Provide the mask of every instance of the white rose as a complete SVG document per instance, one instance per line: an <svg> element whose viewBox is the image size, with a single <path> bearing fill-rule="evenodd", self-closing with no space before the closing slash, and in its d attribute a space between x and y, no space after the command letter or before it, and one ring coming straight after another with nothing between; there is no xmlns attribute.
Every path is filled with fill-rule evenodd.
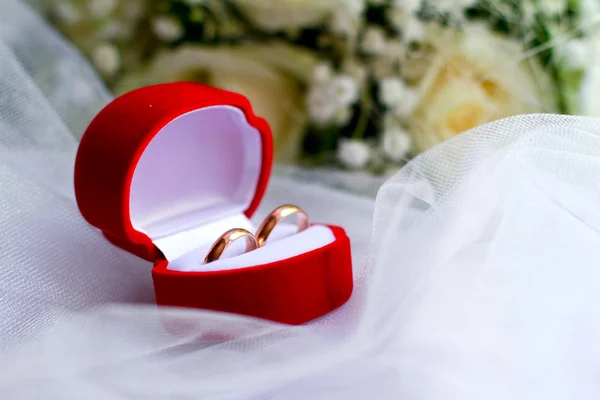
<svg viewBox="0 0 600 400"><path fill-rule="evenodd" d="M517 114L540 112L551 112L555 110L555 89L546 73L539 66L534 59L524 59L524 50L521 44L491 32L484 25L466 25L463 33L450 34L446 32L432 31L426 40L434 49L434 54L427 71L420 82L419 90L420 96L419 103L410 121L410 129L417 151L423 151L435 144L474 127L490 121Z"/></svg>
<svg viewBox="0 0 600 400"><path fill-rule="evenodd" d="M338 150L337 155L340 162L346 167L350 169L360 169L365 168L369 161L371 156L371 150L368 145L368 144L361 140L347 139L341 139L338 143Z"/></svg>
<svg viewBox="0 0 600 400"><path fill-rule="evenodd" d="M395 127L384 130L382 142L382 149L386 157L395 162L399 162L405 160L411 148L412 141L408 132L399 127Z"/></svg>
<svg viewBox="0 0 600 400"><path fill-rule="evenodd" d="M233 3L256 25L263 29L272 31L289 29L299 27L313 26L322 23L329 16L336 5L334 1L311 0L233 0Z"/></svg>
<svg viewBox="0 0 600 400"><path fill-rule="evenodd" d="M280 43L248 44L236 46L223 46L215 48L208 48L197 46L179 46L177 50L160 52L153 60L146 69L125 77L117 84L116 91L122 93L137 87L163 82L184 81L197 81L242 94L249 98L256 113L268 121L273 133L276 162L294 162L300 153L302 137L306 126L306 118L303 85L310 80L310 75L317 60L314 54Z"/></svg>

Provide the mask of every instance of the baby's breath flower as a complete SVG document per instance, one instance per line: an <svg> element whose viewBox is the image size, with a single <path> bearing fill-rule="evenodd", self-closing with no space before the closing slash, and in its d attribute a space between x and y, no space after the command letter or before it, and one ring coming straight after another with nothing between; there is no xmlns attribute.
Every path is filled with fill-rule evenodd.
<svg viewBox="0 0 600 400"><path fill-rule="evenodd" d="M310 119L318 125L325 125L331 123L335 116L337 105L329 95L325 87L319 86L314 86L309 92L307 96L307 108Z"/></svg>
<svg viewBox="0 0 600 400"><path fill-rule="evenodd" d="M180 21L176 18L172 16L165 15L154 18L152 22L152 27L153 31L158 38L162 41L168 43L174 42L182 37L184 33L184 29Z"/></svg>
<svg viewBox="0 0 600 400"><path fill-rule="evenodd" d="M102 73L108 76L113 75L117 72L120 66L120 56L118 50L115 46L108 43L102 43L96 47L93 51L92 56L92 60L97 69Z"/></svg>
<svg viewBox="0 0 600 400"><path fill-rule="evenodd" d="M403 37L405 42L409 44L415 42L422 42L425 37L426 33L426 25L422 22L415 19L411 19L405 26L404 33Z"/></svg>
<svg viewBox="0 0 600 400"><path fill-rule="evenodd" d="M121 39L130 37L132 33L132 28L130 24L127 24L117 20L113 20L106 24L99 33L99 36L106 39Z"/></svg>
<svg viewBox="0 0 600 400"><path fill-rule="evenodd" d="M319 62L315 67L312 72L312 78L316 83L323 84L328 81L332 77L333 73L332 66L327 62Z"/></svg>
<svg viewBox="0 0 600 400"><path fill-rule="evenodd" d="M385 53L387 48L387 39L385 33L382 28L376 27L368 27L365 32L361 42L361 47L364 52L368 54L375 55L379 55Z"/></svg>
<svg viewBox="0 0 600 400"><path fill-rule="evenodd" d="M541 12L546 15L553 16L558 15L564 13L567 9L567 0L545 0L538 3Z"/></svg>
<svg viewBox="0 0 600 400"><path fill-rule="evenodd" d="M573 39L568 42L562 46L559 50L562 60L565 64L571 68L576 69L583 69L587 65L589 52L586 45L583 40L579 39Z"/></svg>
<svg viewBox="0 0 600 400"><path fill-rule="evenodd" d="M339 7L336 7L331 18L331 29L335 32L345 36L354 36L361 23L362 13L364 12L365 6L364 0L338 0Z"/></svg>
<svg viewBox="0 0 600 400"><path fill-rule="evenodd" d="M408 13L404 10L397 7L393 7L388 9L386 13L386 17L390 24L396 29L402 31L404 28L408 19L409 19Z"/></svg>
<svg viewBox="0 0 600 400"><path fill-rule="evenodd" d="M388 41L385 57L393 61L399 61L404 59L406 54L406 47L403 43L398 40Z"/></svg>
<svg viewBox="0 0 600 400"><path fill-rule="evenodd" d="M139 0L127 0L127 2L123 4L124 15L128 18L133 19L138 19L142 15L144 11L144 7L143 3Z"/></svg>
<svg viewBox="0 0 600 400"><path fill-rule="evenodd" d="M405 83L400 79L391 77L382 79L379 84L379 95L381 102L385 105L389 107L394 107L400 102L401 102L404 95L407 90Z"/></svg>
<svg viewBox="0 0 600 400"><path fill-rule="evenodd" d="M351 77L347 75L337 75L331 79L328 85L328 88L334 99L337 104L345 106L353 103L357 100L358 96L358 86L356 81Z"/></svg>
<svg viewBox="0 0 600 400"><path fill-rule="evenodd" d="M420 96L417 91L409 87L404 93L402 100L397 103L393 109L394 114L403 119L410 117L413 113L421 100Z"/></svg>
<svg viewBox="0 0 600 400"><path fill-rule="evenodd" d="M337 155L340 162L346 167L350 169L362 169L366 167L371 157L371 150L366 142L362 140L348 139L341 139L338 143L338 150Z"/></svg>
<svg viewBox="0 0 600 400"><path fill-rule="evenodd" d="M386 157L392 161L397 162L405 160L410 150L412 141L410 136L407 131L399 127L392 128L389 128L384 131L382 141L382 150Z"/></svg>
<svg viewBox="0 0 600 400"><path fill-rule="evenodd" d="M91 0L88 4L88 8L92 16L98 19L102 19L108 17L115 9L117 5L117 0Z"/></svg>
<svg viewBox="0 0 600 400"><path fill-rule="evenodd" d="M415 13L421 8L422 4L422 0L393 0L392 3L393 7L396 8L403 10L410 13Z"/></svg>
<svg viewBox="0 0 600 400"><path fill-rule="evenodd" d="M336 123L340 126L345 126L350 120L352 116L352 111L350 107L348 106L344 106L346 107L340 107L336 112L334 118L335 123Z"/></svg>
<svg viewBox="0 0 600 400"><path fill-rule="evenodd" d="M61 23L72 24L78 22L82 17L80 9L75 5L71 2L67 0L62 0L55 3L53 9L53 14Z"/></svg>
<svg viewBox="0 0 600 400"><path fill-rule="evenodd" d="M341 71L345 74L349 75L356 81L359 86L362 86L365 82L367 78L367 70L365 66L354 60L348 59L342 64Z"/></svg>

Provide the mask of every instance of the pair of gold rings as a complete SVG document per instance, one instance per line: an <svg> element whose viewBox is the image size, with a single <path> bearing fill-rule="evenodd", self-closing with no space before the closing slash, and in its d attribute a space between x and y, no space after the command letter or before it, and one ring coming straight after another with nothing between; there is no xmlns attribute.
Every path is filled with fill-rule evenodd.
<svg viewBox="0 0 600 400"><path fill-rule="evenodd" d="M208 252L204 260L205 264L218 260L226 249L236 240L244 237L246 241L246 248L245 252L250 252L264 246L268 238L277 224L285 218L293 214L297 214L297 231L300 232L306 229L310 226L308 215L298 206L287 204L278 207L267 216L258 229L255 235L247 230L239 228L232 229L224 233L217 239Z"/></svg>

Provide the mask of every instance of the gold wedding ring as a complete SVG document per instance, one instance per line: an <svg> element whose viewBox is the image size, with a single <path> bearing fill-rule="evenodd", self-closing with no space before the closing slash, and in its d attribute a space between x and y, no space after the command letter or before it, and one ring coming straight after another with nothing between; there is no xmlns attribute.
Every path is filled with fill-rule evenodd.
<svg viewBox="0 0 600 400"><path fill-rule="evenodd" d="M298 233L308 228L310 224L308 216L304 210L295 205L287 204L288 205L283 205L277 208L267 216L257 231L256 236L258 247L262 247L266 242L276 225L282 220L288 216L297 213L298 217L297 221Z"/></svg>
<svg viewBox="0 0 600 400"><path fill-rule="evenodd" d="M255 236L250 232L244 229L238 229L232 229L224 233L217 239L208 252L204 260L204 265L219 259L223 253L233 242L242 237L246 238L246 252L254 250L258 248L258 244Z"/></svg>

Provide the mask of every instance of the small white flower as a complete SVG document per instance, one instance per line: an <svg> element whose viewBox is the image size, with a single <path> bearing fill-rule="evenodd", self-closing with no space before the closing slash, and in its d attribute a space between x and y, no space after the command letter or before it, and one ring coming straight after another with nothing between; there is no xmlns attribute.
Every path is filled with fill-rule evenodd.
<svg viewBox="0 0 600 400"><path fill-rule="evenodd" d="M398 127L400 125L400 121L399 121L397 116L390 112L385 112L383 118L383 123L384 131L389 129Z"/></svg>
<svg viewBox="0 0 600 400"><path fill-rule="evenodd" d="M107 39L118 39L130 37L132 33L132 27L128 24L123 23L119 21L110 21L103 27L100 33L100 37Z"/></svg>
<svg viewBox="0 0 600 400"><path fill-rule="evenodd" d="M388 77L397 75L397 71L396 66L393 61L385 57L378 57L371 63L370 67L370 71L372 75L376 80L380 80L388 78Z"/></svg>
<svg viewBox="0 0 600 400"><path fill-rule="evenodd" d="M404 30L404 34L403 38L406 43L419 42L423 41L426 35L426 25L422 22L416 19L411 19L406 25Z"/></svg>
<svg viewBox="0 0 600 400"><path fill-rule="evenodd" d="M75 5L68 1L60 1L54 4L54 14L60 22L71 24L78 22L81 18L81 13L79 9Z"/></svg>
<svg viewBox="0 0 600 400"><path fill-rule="evenodd" d="M410 135L404 130L399 127L391 128L385 130L383 134L382 145L382 149L386 157L392 161L397 162L404 160L410 150L412 141Z"/></svg>
<svg viewBox="0 0 600 400"><path fill-rule="evenodd" d="M418 93L413 89L406 86L403 81L397 78L385 78L380 81L379 88L379 97L382 103L398 117L403 118L410 116L418 104L420 99Z"/></svg>
<svg viewBox="0 0 600 400"><path fill-rule="evenodd" d="M401 42L397 40L393 40L388 42L386 55L389 58L396 61L404 59L406 54L406 46Z"/></svg>
<svg viewBox="0 0 600 400"><path fill-rule="evenodd" d="M184 33L184 29L181 23L177 18L170 16L158 16L152 21L152 25L153 31L158 38L162 41L168 43L173 42L181 38Z"/></svg>
<svg viewBox="0 0 600 400"><path fill-rule="evenodd" d="M588 65L589 53L586 43L579 39L573 39L566 43L560 51L562 60L566 63L565 64L574 69L584 69Z"/></svg>
<svg viewBox="0 0 600 400"><path fill-rule="evenodd" d="M420 97L417 92L417 91L411 88L407 88L401 100L397 103L393 109L394 114L402 119L405 119L413 114L420 101Z"/></svg>
<svg viewBox="0 0 600 400"><path fill-rule="evenodd" d="M358 85L356 81L351 77L347 75L337 75L331 79L328 85L328 89L334 98L336 104L345 106L352 104L357 100L358 96Z"/></svg>
<svg viewBox="0 0 600 400"><path fill-rule="evenodd" d="M379 86L379 96L381 101L385 106L390 107L394 107L402 101L404 95L407 90L405 83L399 78L385 78L380 81Z"/></svg>
<svg viewBox="0 0 600 400"><path fill-rule="evenodd" d="M346 167L352 169L363 169L368 163L371 156L371 151L368 145L364 141L351 139L341 139L338 143L338 148L337 155L340 162Z"/></svg>
<svg viewBox="0 0 600 400"><path fill-rule="evenodd" d="M322 84L328 81L332 77L333 73L332 67L329 63L325 62L319 62L313 70L312 75L313 80L317 83Z"/></svg>
<svg viewBox="0 0 600 400"><path fill-rule="evenodd" d="M405 28L408 18L408 14L405 10L395 7L387 9L386 16L387 19L393 27L399 30L403 30Z"/></svg>
<svg viewBox="0 0 600 400"><path fill-rule="evenodd" d="M448 12L455 16L459 16L464 10L476 4L478 0L437 0L436 6L439 11L443 11ZM502 7L503 3L499 5L494 5L494 7ZM503 11L499 9L501 13Z"/></svg>
<svg viewBox="0 0 600 400"><path fill-rule="evenodd" d="M386 52L387 46L387 39L385 33L382 28L376 27L369 27L365 32L361 42L361 47L364 52L368 54L375 55L379 55Z"/></svg>
<svg viewBox="0 0 600 400"><path fill-rule="evenodd" d="M325 125L329 123L334 119L337 109L337 104L328 94L327 90L325 88L318 86L314 86L309 92L307 96L307 107L309 116L311 120L319 125Z"/></svg>
<svg viewBox="0 0 600 400"><path fill-rule="evenodd" d="M339 125L342 126L346 125L350 120L352 116L352 112L350 106L345 106L347 107L340 107L336 112L334 118L334 122Z"/></svg>
<svg viewBox="0 0 600 400"><path fill-rule="evenodd" d="M124 5L124 15L129 18L132 19L137 19L143 14L144 10L144 5L138 0L128 0Z"/></svg>
<svg viewBox="0 0 600 400"><path fill-rule="evenodd" d="M545 0L539 3L539 7L542 12L547 15L557 15L563 13L567 10L567 0Z"/></svg>
<svg viewBox="0 0 600 400"><path fill-rule="evenodd" d="M333 13L331 20L331 27L334 32L348 36L355 34L361 22L361 17L365 7L364 0L338 0L338 6Z"/></svg>
<svg viewBox="0 0 600 400"><path fill-rule="evenodd" d="M355 16L350 15L344 11L338 11L333 14L331 22L331 28L333 32L343 35L348 36L352 35L357 29L360 24L360 19Z"/></svg>
<svg viewBox="0 0 600 400"><path fill-rule="evenodd" d="M92 60L97 69L102 73L106 75L112 75L117 72L120 66L120 56L117 48L113 45L106 43L104 43L97 46L94 50L92 56Z"/></svg>
<svg viewBox="0 0 600 400"><path fill-rule="evenodd" d="M114 11L117 5L116 0L91 0L88 4L88 8L92 16L98 19L106 18L108 16Z"/></svg>
<svg viewBox="0 0 600 400"><path fill-rule="evenodd" d="M342 72L352 77L356 81L359 86L363 85L367 78L367 71L365 66L351 60L346 60L343 64L341 68Z"/></svg>
<svg viewBox="0 0 600 400"><path fill-rule="evenodd" d="M393 7L398 8L410 13L414 13L418 11L420 9L422 1L420 0L393 0L393 4L392 2Z"/></svg>
<svg viewBox="0 0 600 400"><path fill-rule="evenodd" d="M363 0L340 0L340 5L351 13L355 15L359 15L362 14L366 7L365 1Z"/></svg>

